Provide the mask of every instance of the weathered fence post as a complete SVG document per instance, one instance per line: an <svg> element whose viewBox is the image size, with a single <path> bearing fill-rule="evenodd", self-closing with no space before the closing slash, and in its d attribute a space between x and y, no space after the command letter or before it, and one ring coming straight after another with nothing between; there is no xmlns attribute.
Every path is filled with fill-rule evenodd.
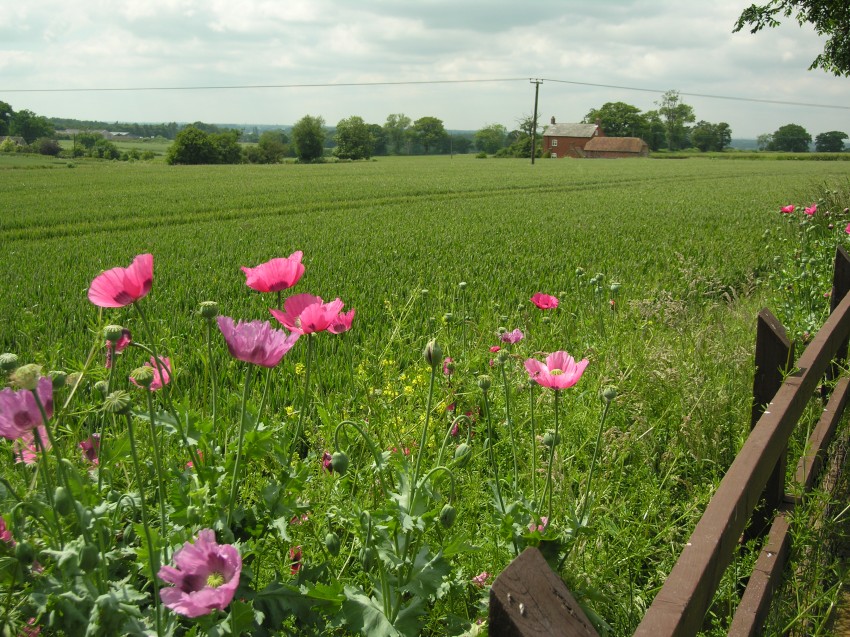
<svg viewBox="0 0 850 637"><path fill-rule="evenodd" d="M755 356L755 370L753 388L753 399L750 428L753 429L782 384L785 373L790 370L794 359L794 347L788 338L785 329L779 321L766 307L759 312L757 328ZM753 513L750 524L745 531L744 536L745 541L762 536L766 533L777 509L784 498L787 454L783 451L766 486L763 495L763 504Z"/></svg>
<svg viewBox="0 0 850 637"><path fill-rule="evenodd" d="M844 297L850 290L850 255L844 247L839 245L836 250L834 265L833 283L830 300L830 314L836 309ZM848 349L848 340L845 339L839 349L831 366L827 374L827 378L831 381L840 376L840 363L847 359Z"/></svg>
<svg viewBox="0 0 850 637"><path fill-rule="evenodd" d="M535 637L546 635L565 637L599 637L592 625L559 576L550 568L542 554L535 547L529 547L509 564L495 580L490 590L489 633L490 637Z"/></svg>

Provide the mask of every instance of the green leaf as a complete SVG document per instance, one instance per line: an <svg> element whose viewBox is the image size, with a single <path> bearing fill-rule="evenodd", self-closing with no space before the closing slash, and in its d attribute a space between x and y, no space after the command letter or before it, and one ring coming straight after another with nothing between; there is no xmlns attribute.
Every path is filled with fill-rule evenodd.
<svg viewBox="0 0 850 637"><path fill-rule="evenodd" d="M440 552L432 556L429 548L426 544L419 552L416 557L409 581L402 589L422 598L427 598L435 594L450 571L450 566Z"/></svg>
<svg viewBox="0 0 850 637"><path fill-rule="evenodd" d="M346 585L345 590L346 600L343 604L343 613L351 629L369 637L398 637L400 634L385 615L383 609L375 599L367 596L362 590Z"/></svg>

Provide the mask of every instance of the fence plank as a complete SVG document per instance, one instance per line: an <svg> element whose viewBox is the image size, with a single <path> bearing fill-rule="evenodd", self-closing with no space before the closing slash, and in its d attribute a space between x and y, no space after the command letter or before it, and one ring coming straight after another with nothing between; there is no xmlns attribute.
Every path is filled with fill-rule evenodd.
<svg viewBox="0 0 850 637"><path fill-rule="evenodd" d="M817 479L829 445L840 421L850 393L850 378L844 377L837 382L829 402L825 408L815 428L810 435L807 445L807 452L799 461L796 469L795 480L802 489L807 492L812 489Z"/></svg>
<svg viewBox="0 0 850 637"><path fill-rule="evenodd" d="M796 423L834 356L850 332L850 295L845 295L798 361L798 371L788 377L753 430L722 481L663 587L654 600L635 633L636 637L690 636L697 634L717 586L738 545L738 541L781 453L786 449L788 440Z"/></svg>
<svg viewBox="0 0 850 637"><path fill-rule="evenodd" d="M775 518L770 530L767 542L761 551L747 585L746 590L736 611L728 633L729 637L751 637L759 633L769 610L773 594L781 580L784 567L787 560L791 545L788 520L784 511L780 512Z"/></svg>
<svg viewBox="0 0 850 637"><path fill-rule="evenodd" d="M592 625L559 576L551 569L538 549L530 547L508 565L496 579L490 589L489 632L490 637L536 637L542 635L556 635L564 637L599 637Z"/></svg>
<svg viewBox="0 0 850 637"><path fill-rule="evenodd" d="M765 409L781 386L786 372L790 370L794 357L794 346L788 338L786 331L780 322L766 307L759 312L757 324L751 429L755 427ZM784 497L787 453L782 453L776 463L762 495L764 504L754 512L750 525L745 529L744 540L748 541L752 539L761 537L767 532L776 511Z"/></svg>
<svg viewBox="0 0 850 637"><path fill-rule="evenodd" d="M837 248L834 262L833 283L830 300L830 311L833 313L841 301L850 290L850 255L844 247L840 245ZM840 367L837 363L847 359L848 349L848 339L844 339L836 355L836 361L830 367L828 375L828 380L833 380L839 376L841 371Z"/></svg>

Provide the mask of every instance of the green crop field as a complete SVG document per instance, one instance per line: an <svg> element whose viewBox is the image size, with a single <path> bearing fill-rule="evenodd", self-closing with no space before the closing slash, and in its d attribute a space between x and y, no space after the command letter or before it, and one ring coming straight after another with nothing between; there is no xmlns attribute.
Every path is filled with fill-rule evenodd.
<svg viewBox="0 0 850 637"><path fill-rule="evenodd" d="M6 516L7 525L28 536L46 572L34 575L14 560L0 563L0 586L15 586L5 612L10 627L31 617L69 635L86 622L104 622L93 599L128 589L134 596L111 629L131 633L140 626L166 634L216 634L225 620L232 634L476 634L475 619L486 618L487 585L525 545L540 545L601 629L620 636L634 630L748 431L756 312L779 299L775 276L809 245L790 231L780 206L818 202L836 221L816 228L825 241L844 241L850 163L842 161L662 160L478 160L471 156L388 158L365 162L306 165L167 166L157 162L60 161L0 156L0 350L50 370L84 373L77 389L56 388L55 443L74 466L66 486L91 522L49 510L46 480L62 484L61 463L51 457L39 473L7 461L0 496L7 512L17 498L40 510L46 521L41 527L23 513ZM230 357L220 330L198 314L199 302L216 300L221 315L281 325L268 312L289 296L307 292L357 310L350 332L304 335L274 370L258 370L244 395L248 366ZM239 547L245 569L236 602L195 622L158 607L151 570L206 528ZM153 253L153 291L133 305L102 310L86 298L95 275ZM171 359L172 379L150 402L125 379L151 355L131 346L106 370L102 330L109 323L129 328L135 342ZM302 250L305 275L281 297L249 290L239 266L253 266ZM576 386L556 392L531 382L523 361L559 350L589 362ZM97 381L132 393L133 415L103 415ZM72 569L55 556L91 542L101 532L97 567ZM103 434L100 466L89 472L76 444L94 433ZM811 322L829 308L820 279L800 274L809 283ZM135 420L145 462L137 479L126 435ZM347 452L348 472L323 469L323 453ZM539 310L529 299L539 291L559 298L557 309ZM148 504L150 518L143 525L138 506L120 506L121 495ZM60 592L73 584L81 616L74 616ZM441 350L432 370L421 354L432 338ZM499 336L516 328L525 338L508 346ZM452 459L465 440L471 456ZM150 454L160 439L163 465ZM147 544L141 527L155 531ZM442 516L450 504L457 519ZM201 458L203 469L185 468Z"/></svg>

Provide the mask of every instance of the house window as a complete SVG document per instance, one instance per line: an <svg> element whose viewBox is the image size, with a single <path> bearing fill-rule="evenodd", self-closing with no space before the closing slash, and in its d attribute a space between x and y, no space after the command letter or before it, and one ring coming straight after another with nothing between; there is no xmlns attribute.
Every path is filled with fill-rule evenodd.
<svg viewBox="0 0 850 637"><path fill-rule="evenodd" d="M557 147L558 143L558 140L556 139L552 139L551 142L550 147Z"/></svg>

